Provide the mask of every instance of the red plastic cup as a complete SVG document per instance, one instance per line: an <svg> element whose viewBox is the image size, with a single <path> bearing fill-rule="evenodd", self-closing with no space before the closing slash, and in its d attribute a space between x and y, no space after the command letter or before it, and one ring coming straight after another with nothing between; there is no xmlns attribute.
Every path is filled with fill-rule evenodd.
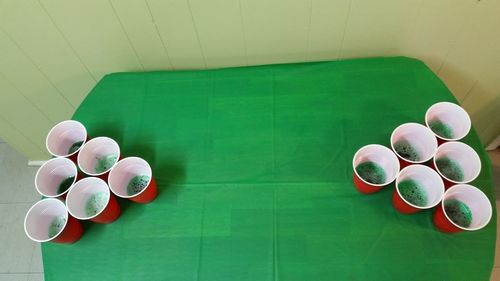
<svg viewBox="0 0 500 281"><path fill-rule="evenodd" d="M24 224L24 229L27 236L32 240L36 242L72 243L78 241L82 235L83 229L79 221L70 215L69 215L64 203L57 199L52 198L48 198L39 201L32 206L28 211L25 217Z"/></svg>
<svg viewBox="0 0 500 281"><path fill-rule="evenodd" d="M49 132L46 138L46 147L50 154L57 157L65 157L69 158L76 163L78 154L83 145L87 139L87 133L86 129L83 124L77 121L71 120L67 120L59 123L54 126ZM81 142L78 148L72 148L76 145Z"/></svg>
<svg viewBox="0 0 500 281"><path fill-rule="evenodd" d="M440 145L437 150L432 163L433 168L438 172L443 179L446 188L456 184L463 184L468 183L472 181L477 178L480 173L481 169L481 162L479 157L475 150L469 146L461 142L447 142ZM463 180L460 181L451 179L444 174L437 166L436 161L442 158L447 158L458 164L463 171Z"/></svg>
<svg viewBox="0 0 500 281"><path fill-rule="evenodd" d="M152 170L149 164L141 158L137 157L129 157L121 160L111 169L108 181L111 190L117 197L125 198L138 203L148 203L155 199L157 195L157 190L156 183L152 175ZM142 189L133 191L134 186L138 189L137 187L143 187Z"/></svg>
<svg viewBox="0 0 500 281"><path fill-rule="evenodd" d="M429 209L437 205L442 199L445 190L443 182L440 176L432 169L423 165L418 164L408 166L401 170L396 181L396 188L394 189L392 201L394 207L399 213L408 214L415 213L427 209ZM426 194L427 201L424 206L415 205L402 196L399 185L399 183L406 180L411 180L417 183L422 190Z"/></svg>
<svg viewBox="0 0 500 281"><path fill-rule="evenodd" d="M110 170L118 162L120 155L120 149L118 144L113 139L106 137L98 137L93 139L92 139L85 144L78 155L78 165L85 174L98 177L106 181Z"/></svg>
<svg viewBox="0 0 500 281"><path fill-rule="evenodd" d="M435 227L440 231L447 233L454 233L464 231L473 231L478 230L486 226L492 218L492 207L490 202L486 195L480 190L472 185L464 184L458 184L460 185L455 185L448 189L444 194L442 203L436 209L433 219ZM445 210L445 205L448 200L459 200L469 207L472 218L470 225L466 227L460 225L456 223L450 218L450 214Z"/></svg>
<svg viewBox="0 0 500 281"><path fill-rule="evenodd" d="M88 220L99 223L110 223L116 220L120 215L120 208L115 197L112 195L106 182L99 178L93 177L88 177L77 182L69 191L66 200L66 205L70 214L76 218L82 220Z"/></svg>
<svg viewBox="0 0 500 281"><path fill-rule="evenodd" d="M438 134L433 131L436 136L438 140L439 144L449 141L455 141L459 140L463 138L467 135L470 130L471 126L471 121L469 116L463 108L456 104L448 102L440 102L433 105L426 111L425 118L425 123L430 129L433 122L439 122L446 125L451 131L453 136L450 138L445 137Z"/></svg>
<svg viewBox="0 0 500 281"><path fill-rule="evenodd" d="M384 146L376 144L370 144L359 149L355 154L353 158L353 168L354 172L353 177L354 184L358 191L365 194L368 194L376 192L393 182L397 177L400 167L398 159L396 156L391 150ZM361 177L356 170L356 166L365 162L372 162L376 164L384 170L386 176L385 178L385 182L378 184L370 183Z"/></svg>
<svg viewBox="0 0 500 281"><path fill-rule="evenodd" d="M406 123L397 127L391 134L391 147L399 159L401 168L414 164L421 164L431 160L435 153L437 148L437 141L433 132L429 128L417 123ZM399 142L402 142L408 145L419 156L419 160L411 160L398 153L394 146Z"/></svg>
<svg viewBox="0 0 500 281"><path fill-rule="evenodd" d="M62 196L64 198L69 189L76 181L78 177L78 172L75 163L67 158L56 157L49 160L42 165L37 172L35 178L35 189L43 196L51 198ZM63 185L67 185L67 188L60 190Z"/></svg>

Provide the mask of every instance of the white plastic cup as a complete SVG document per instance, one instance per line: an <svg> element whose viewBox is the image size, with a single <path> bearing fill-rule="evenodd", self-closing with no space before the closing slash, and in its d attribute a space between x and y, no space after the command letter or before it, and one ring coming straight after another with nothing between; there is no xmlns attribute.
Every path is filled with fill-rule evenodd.
<svg viewBox="0 0 500 281"><path fill-rule="evenodd" d="M39 201L32 206L28 211L25 217L24 224L24 229L27 236L32 240L36 242L72 243L76 241L81 237L83 230L79 222L74 218L69 215L65 205L60 200L52 198L48 198Z"/></svg>
<svg viewBox="0 0 500 281"><path fill-rule="evenodd" d="M449 187L455 184L469 183L470 182L477 178L480 173L481 169L481 161L478 155L475 150L466 144L459 142L447 142L440 145L437 150L433 160L433 164L436 171L440 174L444 181L446 187ZM463 180L459 181L451 179L444 175L442 171L437 167L436 161L444 157L450 159L455 162L459 165L463 172Z"/></svg>
<svg viewBox="0 0 500 281"><path fill-rule="evenodd" d="M71 186L76 182L78 175L77 167L74 162L66 158L57 157L49 160L42 165L37 172L35 176L35 187L38 192L43 196L51 198L61 196L66 194ZM62 183L69 184L68 188L62 191L60 190ZM69 181L70 178L73 178L70 183L64 181Z"/></svg>
<svg viewBox="0 0 500 281"><path fill-rule="evenodd" d="M50 154L57 157L70 157L76 155L80 150L85 142L87 138L87 133L86 129L83 124L77 121L71 120L67 120L59 123L54 126L49 132L46 138L46 147ZM81 143L77 150L71 151L70 150L73 146L81 141Z"/></svg>
<svg viewBox="0 0 500 281"><path fill-rule="evenodd" d="M355 154L353 158L354 184L359 191L366 194L376 192L394 181L398 174L400 167L399 161L395 154L391 150L384 146L376 144L370 144L359 149ZM361 177L357 172L356 167L365 162L373 162L383 169L385 174L385 182L377 184L369 182Z"/></svg>
<svg viewBox="0 0 500 281"><path fill-rule="evenodd" d="M128 157L121 160L111 169L108 180L109 186L111 190L116 196L134 201L140 203L147 203L153 200L157 194L156 184L152 176L152 170L149 164L144 159L137 157ZM143 189L136 193L130 194L128 188L130 184L133 184L134 179L138 179L135 177L143 177L141 176L147 177L147 181L144 184Z"/></svg>
<svg viewBox="0 0 500 281"><path fill-rule="evenodd" d="M396 180L396 187L393 196L393 205L395 209L402 213L414 213L425 209L429 209L437 205L442 199L445 191L444 184L439 174L438 174L432 169L423 165L418 164L408 166L401 170ZM415 205L407 200L402 194L400 190L399 184L406 180L411 180L417 183L425 194L427 199L426 205L422 206Z"/></svg>
<svg viewBox="0 0 500 281"><path fill-rule="evenodd" d="M391 142L391 147L400 160L401 167L405 167L412 164L417 164L424 163L432 159L437 149L438 144L433 132L429 128L417 123L406 123L399 126L392 132L390 140ZM398 142L407 142L415 151L419 158L418 160L411 160L398 153L395 146Z"/></svg>
<svg viewBox="0 0 500 281"><path fill-rule="evenodd" d="M486 195L480 190L472 185L464 184L460 184L458 185L454 185L445 192L443 198L443 203L438 208L434 216L434 223L439 230L445 232L459 232L464 230L469 231L476 231L486 226L492 218L492 207L490 202ZM469 208L472 215L472 219L470 224L468 227L464 227L454 222L446 211L445 208L445 204L449 200L457 200L463 202Z"/></svg>
<svg viewBox="0 0 500 281"><path fill-rule="evenodd" d="M76 218L82 220L89 220L100 223L110 223L119 217L120 213L120 208L114 196L110 192L108 185L102 179L95 177L87 177L77 182L70 190L66 198L66 205L70 214ZM106 201L102 203L103 207L94 214L89 215L86 210L89 203L93 196L104 196Z"/></svg>
<svg viewBox="0 0 500 281"><path fill-rule="evenodd" d="M120 156L120 150L119 146L116 141L108 137L98 137L92 139L85 144L78 155L78 165L83 172L88 175L95 176L100 176L105 174L110 171L110 170L118 160ZM113 158L115 160L110 162L106 165L102 165L103 162L107 162L106 158L107 159ZM106 169L100 169L104 167Z"/></svg>
<svg viewBox="0 0 500 281"><path fill-rule="evenodd" d="M463 108L458 105L454 103L448 102L440 102L433 105L426 111L425 118L425 122L427 127L431 128L431 123L437 121L438 121L446 125L451 129L453 137L449 138L440 135L433 132L436 136L441 142L450 141L455 141L459 140L463 138L467 135L470 130L471 126L471 122L470 118L468 114Z"/></svg>

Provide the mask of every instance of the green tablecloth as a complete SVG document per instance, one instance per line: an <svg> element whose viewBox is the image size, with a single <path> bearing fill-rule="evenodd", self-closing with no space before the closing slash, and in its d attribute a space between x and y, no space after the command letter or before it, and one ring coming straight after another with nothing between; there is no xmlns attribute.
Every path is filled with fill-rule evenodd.
<svg viewBox="0 0 500 281"><path fill-rule="evenodd" d="M359 147L371 143L389 145L390 134L395 127L404 122L423 122L426 109L437 101L456 101L442 82L421 61L399 57L196 71L109 74L99 82L75 113L74 118L84 123L92 137L107 136L115 138L121 146L123 156L140 156L151 162L160 190L158 198L148 206L120 201L123 213L119 220L109 225L85 223L86 232L80 241L72 245L43 244L45 280L232 280L441 280L488 280L494 259L496 227L496 211L488 227L480 231L446 235L434 230L431 210L412 215L400 215L391 206L392 186L374 195L361 195L352 185L352 156ZM489 161L474 129L464 141L474 147L482 159L483 171L474 183L494 201Z"/></svg>

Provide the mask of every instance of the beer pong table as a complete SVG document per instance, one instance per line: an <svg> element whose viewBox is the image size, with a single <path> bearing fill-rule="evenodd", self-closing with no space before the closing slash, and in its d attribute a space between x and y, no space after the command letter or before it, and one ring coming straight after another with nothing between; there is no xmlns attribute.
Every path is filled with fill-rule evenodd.
<svg viewBox="0 0 500 281"><path fill-rule="evenodd" d="M146 206L121 200L122 216L112 224L85 223L83 239L72 245L42 244L45 280L232 280L298 280L488 280L494 261L496 226L496 210L489 225L482 230L449 235L438 232L432 224L433 210L411 215L400 215L391 206L393 185L373 195L361 195L352 184L352 157L359 147L373 142L389 146L391 130L405 122L423 122L426 109L437 101L456 101L443 83L420 61L402 57L248 67L215 70L109 74L99 82L77 110L73 118L84 123L91 137L106 136L114 138L120 145L123 156L139 156L150 162L160 192L156 200ZM486 193L495 208L489 160L474 129L463 141L473 147L481 157L483 167L480 176L472 183Z"/></svg>

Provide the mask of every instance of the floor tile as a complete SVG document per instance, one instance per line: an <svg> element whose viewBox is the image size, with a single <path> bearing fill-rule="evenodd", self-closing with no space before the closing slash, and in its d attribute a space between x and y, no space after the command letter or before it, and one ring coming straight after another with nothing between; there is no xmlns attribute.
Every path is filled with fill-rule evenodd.
<svg viewBox="0 0 500 281"><path fill-rule="evenodd" d="M10 274L0 273L0 281L28 281L29 275L30 274L21 273L23 274Z"/></svg>
<svg viewBox="0 0 500 281"><path fill-rule="evenodd" d="M44 277L43 273L0 273L0 281L44 281Z"/></svg>
<svg viewBox="0 0 500 281"><path fill-rule="evenodd" d="M40 196L36 191L34 184L34 178L38 167L31 167L27 166L27 159L17 152L12 149L7 143L0 143L0 194L2 195L0 198L0 203L21 203L34 202L40 198Z"/></svg>
<svg viewBox="0 0 500 281"><path fill-rule="evenodd" d="M35 246L31 260L30 272L35 273L43 273L43 266L41 250L40 243L35 243Z"/></svg>
<svg viewBox="0 0 500 281"><path fill-rule="evenodd" d="M44 281L44 274L42 273L37 273L33 274L29 274L27 281Z"/></svg>
<svg viewBox="0 0 500 281"><path fill-rule="evenodd" d="M495 269L494 267L491 275L490 280L491 281L499 281L500 279L500 269L499 267L495 267Z"/></svg>
<svg viewBox="0 0 500 281"><path fill-rule="evenodd" d="M36 244L25 235L23 222L25 214L32 204L30 203L20 203L18 204L0 204L0 232L0 247L1 251L0 260L0 272L5 273L25 273L30 272L31 262L33 251Z"/></svg>

